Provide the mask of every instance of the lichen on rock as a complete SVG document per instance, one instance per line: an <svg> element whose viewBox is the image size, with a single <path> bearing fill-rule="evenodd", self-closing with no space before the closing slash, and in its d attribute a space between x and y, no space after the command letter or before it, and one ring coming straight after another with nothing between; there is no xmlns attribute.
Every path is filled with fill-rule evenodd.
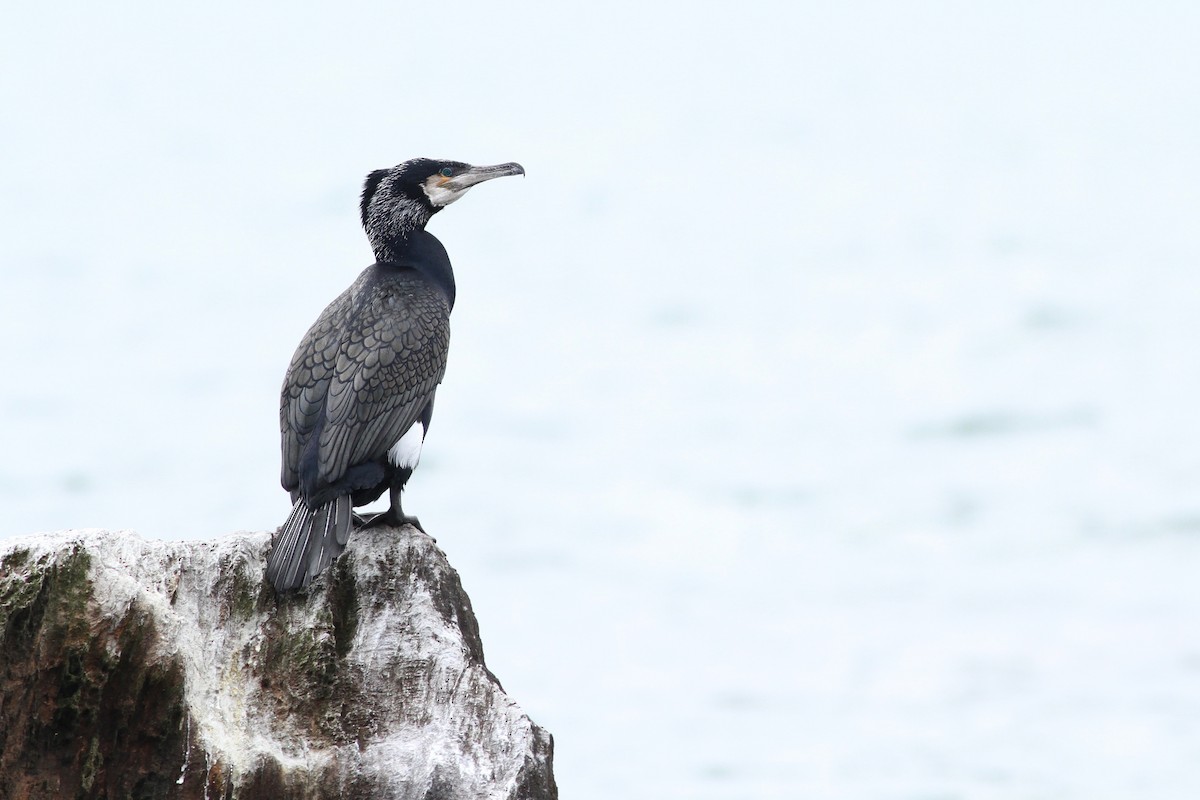
<svg viewBox="0 0 1200 800"><path fill-rule="evenodd" d="M237 534L212 542L148 542L132 533L89 531L33 536L5 542L0 559L0 798L117 797L192 798L358 798L544 800L558 797L552 773L552 738L521 712L486 668L476 619L457 575L428 535L407 527L357 532L347 552L305 591L279 596L261 579L269 534Z"/></svg>

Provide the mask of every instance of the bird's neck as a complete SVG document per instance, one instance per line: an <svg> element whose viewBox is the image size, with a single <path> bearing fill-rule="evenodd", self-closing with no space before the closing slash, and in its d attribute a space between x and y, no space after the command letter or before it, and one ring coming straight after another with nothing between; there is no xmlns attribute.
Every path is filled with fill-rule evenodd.
<svg viewBox="0 0 1200 800"><path fill-rule="evenodd" d="M427 220L419 221L402 221L408 224L392 224L387 230L377 231L369 231L372 248L377 260L382 263L402 261L413 247L413 242L419 239L424 232L424 224Z"/></svg>
<svg viewBox="0 0 1200 800"><path fill-rule="evenodd" d="M405 261L413 247L413 240L420 237L413 235L424 231L407 231L404 235L396 236L389 236L372 243L373 250L376 260L381 263L401 263Z"/></svg>
<svg viewBox="0 0 1200 800"><path fill-rule="evenodd" d="M401 261L412 247L412 242L424 234L424 229L437 209L431 209L418 203L408 203L387 209L387 213L375 212L364 218L364 227L377 260L382 263Z"/></svg>
<svg viewBox="0 0 1200 800"><path fill-rule="evenodd" d="M442 291L451 307L453 307L456 289L452 267L444 247L436 237L421 228L409 233L403 240L387 240L393 247L375 247L375 255L378 262L417 270Z"/></svg>

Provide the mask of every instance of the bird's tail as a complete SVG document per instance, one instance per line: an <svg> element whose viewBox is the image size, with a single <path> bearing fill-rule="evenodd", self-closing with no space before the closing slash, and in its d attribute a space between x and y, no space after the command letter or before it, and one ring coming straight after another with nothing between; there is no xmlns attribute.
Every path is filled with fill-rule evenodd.
<svg viewBox="0 0 1200 800"><path fill-rule="evenodd" d="M348 541L351 529L352 500L350 496L343 495L311 510L302 498L296 501L291 513L277 535L267 560L266 575L278 592L305 587L343 551Z"/></svg>

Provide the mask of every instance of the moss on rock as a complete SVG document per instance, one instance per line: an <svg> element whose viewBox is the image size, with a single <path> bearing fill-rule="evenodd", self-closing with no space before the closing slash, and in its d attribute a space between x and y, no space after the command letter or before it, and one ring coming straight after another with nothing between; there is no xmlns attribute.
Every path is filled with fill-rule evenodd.
<svg viewBox="0 0 1200 800"><path fill-rule="evenodd" d="M278 595L262 577L266 536L248 533L214 543L150 543L104 532L51 536L0 555L0 798L139 798L253 800L284 797L353 800L387 796L415 800L470 797L491 800L555 800L549 736L517 710L485 667L475 618L457 575L429 538L410 529L359 531L353 544L307 591Z"/></svg>

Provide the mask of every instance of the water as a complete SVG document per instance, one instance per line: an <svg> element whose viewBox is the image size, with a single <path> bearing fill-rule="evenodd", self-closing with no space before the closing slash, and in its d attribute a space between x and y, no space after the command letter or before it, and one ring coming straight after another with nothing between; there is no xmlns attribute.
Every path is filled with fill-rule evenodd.
<svg viewBox="0 0 1200 800"><path fill-rule="evenodd" d="M6 347L0 536L71 527L131 528L148 537L198 538L278 526L288 507L278 483L277 385L302 330L370 259L354 214L362 175L416 154L525 165L529 177L490 183L433 220L460 279L450 368L407 508L419 515L459 569L479 615L490 667L531 716L554 733L564 798L1178 798L1200 793L1200 635L1197 378L1200 134L1199 13L1186 4L746 4L613 4L595 10L476 4L403 9L368 3L328 17L292 7L77 9L67 21L31 6L1 33L0 327Z"/></svg>

